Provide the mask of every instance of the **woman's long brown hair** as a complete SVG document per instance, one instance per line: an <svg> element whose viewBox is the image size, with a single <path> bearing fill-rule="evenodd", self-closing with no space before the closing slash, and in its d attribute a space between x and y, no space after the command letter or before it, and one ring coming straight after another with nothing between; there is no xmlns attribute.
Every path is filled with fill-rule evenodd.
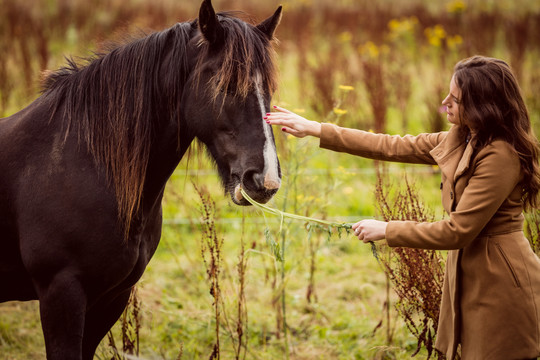
<svg viewBox="0 0 540 360"><path fill-rule="evenodd" d="M505 62L498 59L480 56L473 56L457 63L454 69L454 78L461 91L461 118L466 126L476 133L477 146L482 147L487 145L496 139L501 139L512 145L519 157L523 174L523 201L525 209L538 208L539 202L538 195L540 188L540 168L538 163L539 149L539 143L532 129L529 114L523 99L519 85L509 65Z"/></svg>

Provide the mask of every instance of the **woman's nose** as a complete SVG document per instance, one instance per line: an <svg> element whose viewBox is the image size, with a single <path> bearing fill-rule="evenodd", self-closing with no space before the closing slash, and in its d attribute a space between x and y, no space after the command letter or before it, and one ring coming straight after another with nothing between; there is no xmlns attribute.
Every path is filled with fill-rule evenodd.
<svg viewBox="0 0 540 360"><path fill-rule="evenodd" d="M448 95L447 97L443 99L442 104L442 105L450 107L450 102L448 100Z"/></svg>

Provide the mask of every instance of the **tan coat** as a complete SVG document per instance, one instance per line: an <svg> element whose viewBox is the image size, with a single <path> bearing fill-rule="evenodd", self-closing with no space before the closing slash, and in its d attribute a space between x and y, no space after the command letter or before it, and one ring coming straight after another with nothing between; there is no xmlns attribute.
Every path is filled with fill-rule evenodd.
<svg viewBox="0 0 540 360"><path fill-rule="evenodd" d="M391 221L386 229L386 240L390 246L450 250L448 254L436 347L450 359L454 359L459 343L463 360L497 360L528 359L540 356L540 259L535 255L523 233L521 174L519 159L509 144L502 141L496 141L474 154L471 145L475 137L468 143L461 137L457 125L448 132L399 137L372 133L322 124L320 147L380 160L439 165L442 175L442 203L448 215L444 220L430 223L418 223L410 221Z"/></svg>

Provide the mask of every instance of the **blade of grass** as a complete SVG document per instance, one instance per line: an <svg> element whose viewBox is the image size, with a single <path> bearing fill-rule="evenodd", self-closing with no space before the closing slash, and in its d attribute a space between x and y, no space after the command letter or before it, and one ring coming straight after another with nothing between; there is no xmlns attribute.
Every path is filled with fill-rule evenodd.
<svg viewBox="0 0 540 360"><path fill-rule="evenodd" d="M303 216L282 211L257 202L250 197L242 188L241 193L245 199L253 205L265 211L281 217L282 218L287 218L304 221L310 222L314 222L320 224L333 227L338 228L349 230L352 228L352 224L348 223L336 222L324 220L319 219L310 217Z"/></svg>
<svg viewBox="0 0 540 360"><path fill-rule="evenodd" d="M254 206L264 211L271 213L275 215L280 216L282 222L284 217L285 218L315 223L338 229L345 229L347 233L352 229L352 224L348 223L337 222L324 220L290 213L279 210L258 202L252 199L242 187L240 191L243 197ZM370 243L373 256L379 261L377 250L375 243L371 241Z"/></svg>

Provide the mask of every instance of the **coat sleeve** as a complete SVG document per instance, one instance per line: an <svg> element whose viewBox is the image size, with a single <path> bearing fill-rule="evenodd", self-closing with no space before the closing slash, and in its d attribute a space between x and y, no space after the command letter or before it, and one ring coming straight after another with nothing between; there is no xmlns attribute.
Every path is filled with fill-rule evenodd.
<svg viewBox="0 0 540 360"><path fill-rule="evenodd" d="M492 218L503 203L510 195L519 183L521 174L519 157L507 142L498 141L497 145L492 144L481 150L475 158L472 170L473 172L454 211L453 210L445 220L429 223L408 221L390 221L386 230L386 239L390 247L405 247L444 250L459 249L464 247L477 237Z"/></svg>
<svg viewBox="0 0 540 360"><path fill-rule="evenodd" d="M421 134L417 136L406 135L402 137L383 134L376 134L356 129L344 128L332 124L324 123L321 126L320 147L339 152L343 152L376 160L435 165L436 163L429 153L433 148L439 144L446 135L446 132Z"/></svg>

